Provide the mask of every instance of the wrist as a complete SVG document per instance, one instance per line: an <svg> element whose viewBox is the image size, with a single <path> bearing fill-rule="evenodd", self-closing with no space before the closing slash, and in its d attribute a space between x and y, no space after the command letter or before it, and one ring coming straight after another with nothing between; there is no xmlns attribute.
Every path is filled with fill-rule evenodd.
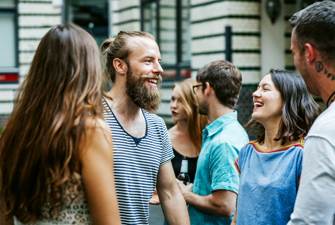
<svg viewBox="0 0 335 225"><path fill-rule="evenodd" d="M184 190L183 193L182 192L184 198L187 203L188 203L189 199L191 198L193 193L192 192L188 190Z"/></svg>

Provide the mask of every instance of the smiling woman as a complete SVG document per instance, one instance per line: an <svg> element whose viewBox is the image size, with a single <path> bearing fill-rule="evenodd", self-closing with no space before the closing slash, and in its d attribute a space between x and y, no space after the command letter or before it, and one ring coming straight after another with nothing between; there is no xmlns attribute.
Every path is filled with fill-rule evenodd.
<svg viewBox="0 0 335 225"><path fill-rule="evenodd" d="M274 137L276 141L281 140L282 145L283 144L291 139L296 141L300 138L306 136L306 135L315 119L320 112L319 107L307 90L304 82L302 78L290 72L275 70L271 70L268 76L265 76L259 85L258 89L253 94L254 102L259 103L260 98L263 104L259 110L256 106L252 118L248 123L245 128L255 131L257 135L257 139L260 143L264 142L266 125L273 126L273 122L266 121L267 118L272 118L276 117L277 127ZM267 109L269 112L264 109L270 105Z"/></svg>
<svg viewBox="0 0 335 225"><path fill-rule="evenodd" d="M257 89L253 94L254 110L251 117L259 122L273 125L278 126L281 120L282 113L283 101L280 93L273 82L269 73L261 81Z"/></svg>
<svg viewBox="0 0 335 225"><path fill-rule="evenodd" d="M240 185L238 199L238 206L232 224L246 225L261 224L285 224L289 221L293 208L299 185L302 166L302 156L304 145L304 139L316 118L320 114L320 109L311 96L307 91L306 86L302 78L286 71L271 70L268 75L263 78L259 84L258 89L253 93L254 109L251 119L245 127L255 131L257 135L257 140L249 143L241 149L239 157L235 162L236 167L240 173ZM256 203L257 208L253 207ZM253 208L252 212L249 208Z"/></svg>

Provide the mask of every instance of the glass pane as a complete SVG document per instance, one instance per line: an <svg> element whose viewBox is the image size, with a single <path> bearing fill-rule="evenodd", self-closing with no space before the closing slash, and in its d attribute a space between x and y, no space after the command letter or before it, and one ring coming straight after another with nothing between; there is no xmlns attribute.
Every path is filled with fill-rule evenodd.
<svg viewBox="0 0 335 225"><path fill-rule="evenodd" d="M157 31L156 33L157 25L157 17L156 13L157 7L157 3L155 2L150 2L152 3L143 4L143 19L144 31L151 33L157 40Z"/></svg>
<svg viewBox="0 0 335 225"><path fill-rule="evenodd" d="M1 0L0 3L0 7L15 7L15 0Z"/></svg>
<svg viewBox="0 0 335 225"><path fill-rule="evenodd" d="M168 0L160 0L160 50L162 57L162 64L165 65L176 65L177 61L176 54L176 1Z"/></svg>
<svg viewBox="0 0 335 225"><path fill-rule="evenodd" d="M191 78L191 70L189 69L182 69L180 72L182 78Z"/></svg>
<svg viewBox="0 0 335 225"><path fill-rule="evenodd" d="M175 78L176 76L176 70L174 69L164 69L164 72L162 74L163 81L165 80L163 79L168 79Z"/></svg>
<svg viewBox="0 0 335 225"><path fill-rule="evenodd" d="M15 19L14 14L6 13L2 13L4 14L0 14L0 31L1 29L0 36L0 67L14 67L16 66L15 59L15 52L16 54L15 45Z"/></svg>
<svg viewBox="0 0 335 225"><path fill-rule="evenodd" d="M94 0L96 1L88 0L70 0L69 5L69 13L68 17L70 22L74 23L80 26L90 33L94 37L98 44L100 46L104 40L108 38L108 0Z"/></svg>
<svg viewBox="0 0 335 225"><path fill-rule="evenodd" d="M191 60L191 32L190 27L191 29L190 16L190 5L189 0L182 0L182 16L181 14L182 20L182 26L181 24L182 30L182 62L190 62Z"/></svg>

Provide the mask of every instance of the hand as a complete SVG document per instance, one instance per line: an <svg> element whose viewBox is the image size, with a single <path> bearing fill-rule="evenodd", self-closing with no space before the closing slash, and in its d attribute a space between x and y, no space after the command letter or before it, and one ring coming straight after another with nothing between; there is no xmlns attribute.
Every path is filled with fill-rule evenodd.
<svg viewBox="0 0 335 225"><path fill-rule="evenodd" d="M149 202L149 204L158 205L160 204L160 202L157 192L156 188L155 190L152 197Z"/></svg>
<svg viewBox="0 0 335 225"><path fill-rule="evenodd" d="M189 185L183 185L185 184L181 181L177 179L176 180L178 185L184 198L186 198L187 195L191 192L192 192L193 183L187 184Z"/></svg>

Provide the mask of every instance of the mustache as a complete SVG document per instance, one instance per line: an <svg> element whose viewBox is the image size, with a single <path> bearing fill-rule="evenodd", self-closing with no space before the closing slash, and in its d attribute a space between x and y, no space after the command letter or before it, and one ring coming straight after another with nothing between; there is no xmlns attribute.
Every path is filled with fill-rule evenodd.
<svg viewBox="0 0 335 225"><path fill-rule="evenodd" d="M155 76L149 75L141 75L141 79L158 79L158 84L162 82L162 77L160 74Z"/></svg>

